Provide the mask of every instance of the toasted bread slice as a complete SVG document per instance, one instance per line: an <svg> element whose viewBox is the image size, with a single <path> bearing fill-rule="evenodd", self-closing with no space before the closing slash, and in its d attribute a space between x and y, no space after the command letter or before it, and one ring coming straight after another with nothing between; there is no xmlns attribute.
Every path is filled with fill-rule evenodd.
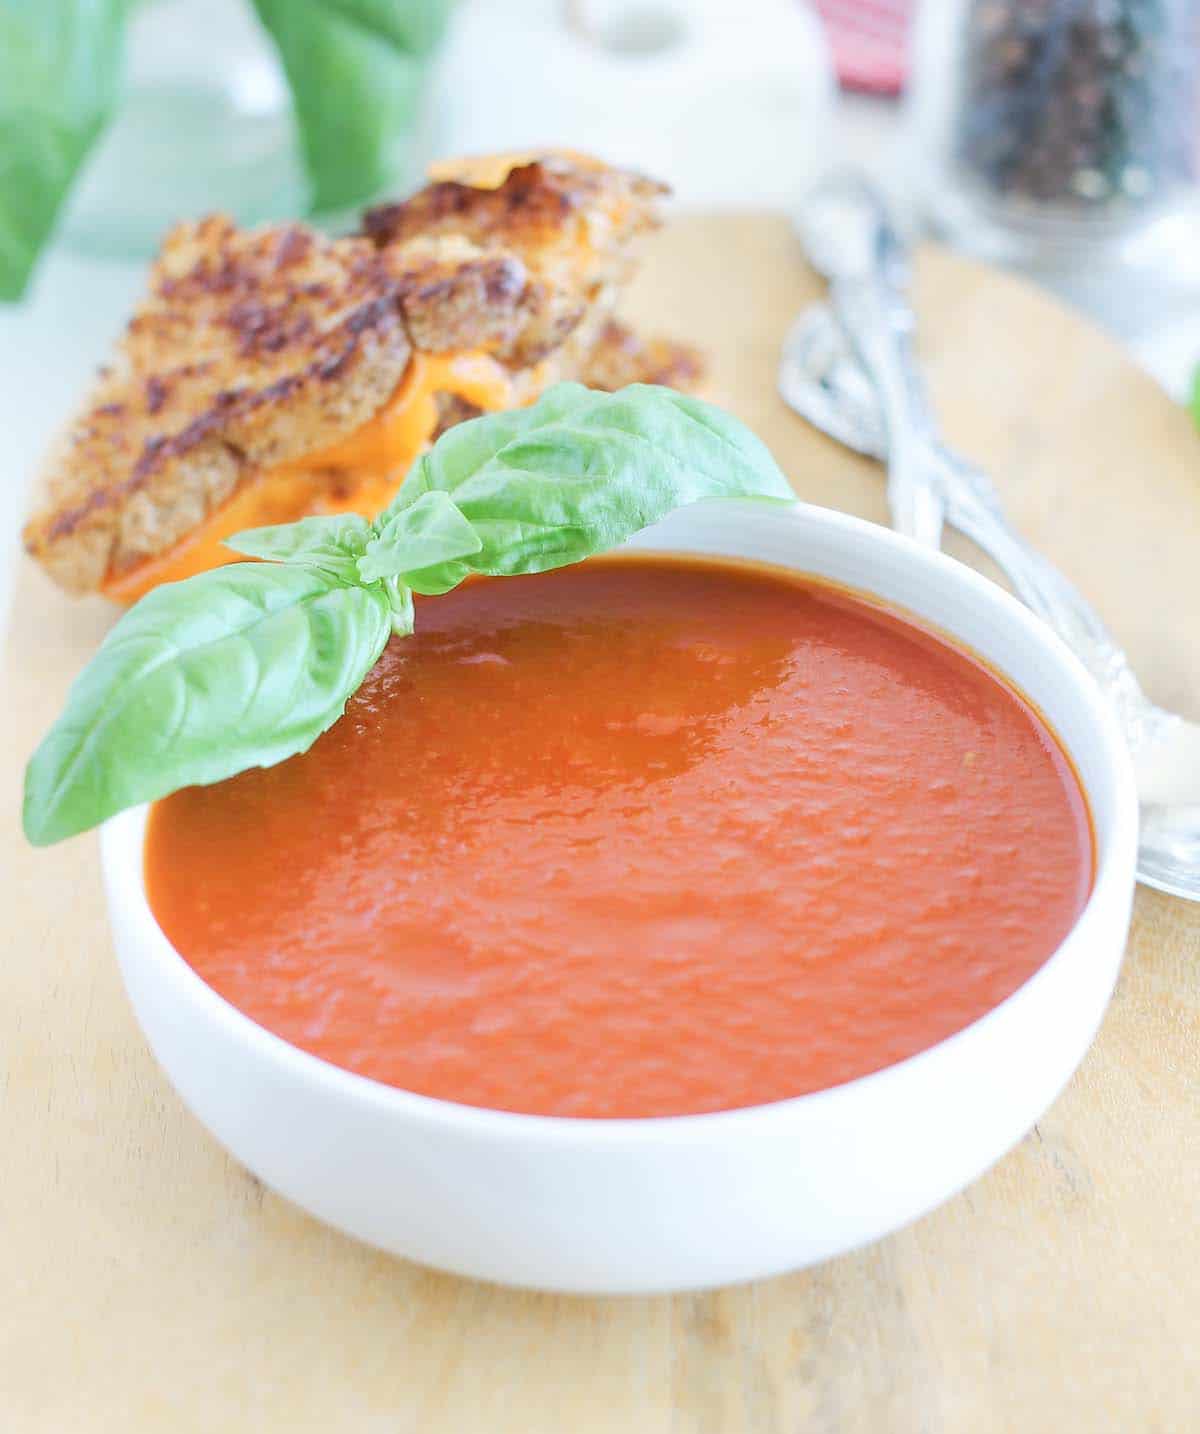
<svg viewBox="0 0 1200 1434"><path fill-rule="evenodd" d="M583 159L557 155L512 165L491 189L451 180L431 184L406 201L370 210L358 236L330 240L297 223L243 232L221 215L176 227L151 270L149 289L79 417L46 462L39 504L25 530L25 545L56 581L74 593L101 589L126 601L151 584L232 557L219 538L258 521L283 521L310 511L378 511L435 430L481 409L531 401L551 382L606 371L648 375L651 350L609 323L615 298L632 265L632 241L655 224L660 184Z"/></svg>
<svg viewBox="0 0 1200 1434"><path fill-rule="evenodd" d="M528 329L507 356L516 364L534 363L554 346L553 317L549 336L531 319L541 311L536 301L571 295L580 308L607 300L610 305L616 290L631 274L636 258L631 242L659 223L657 203L668 191L666 186L638 174L604 166L583 157L555 154L512 166L495 188L447 179L429 185L405 201L368 210L363 231L385 250L402 253L412 241L452 237L467 241L486 253L516 255L526 265L532 286Z"/></svg>
<svg viewBox="0 0 1200 1434"><path fill-rule="evenodd" d="M694 346L662 338L643 339L622 322L609 319L589 352L581 372L581 381L593 388L614 391L632 383L657 384L692 392L703 384L707 372L703 356Z"/></svg>
<svg viewBox="0 0 1200 1434"><path fill-rule="evenodd" d="M668 191L665 185L632 172L609 168L585 156L557 153L509 164L496 155L482 160L483 170L496 176L494 184L443 178L403 201L367 211L363 231L374 240L402 286L402 310L413 342L424 351L440 353L464 347L484 310L499 317L507 298L507 324L499 324L487 347L514 377L513 402L529 402L549 383L580 376L583 362L597 342L636 263L636 239L659 224L658 202ZM462 173L476 176L480 162L465 162Z"/></svg>
<svg viewBox="0 0 1200 1434"><path fill-rule="evenodd" d="M404 374L413 350L394 300L394 284L374 246L364 239L327 240L296 224L245 233L219 215L172 230L151 272L149 289L86 405L45 466L42 501L25 529L25 545L57 581L76 593L97 588L110 571L124 569L173 545L227 498L253 471L333 442L367 421L384 404Z"/></svg>

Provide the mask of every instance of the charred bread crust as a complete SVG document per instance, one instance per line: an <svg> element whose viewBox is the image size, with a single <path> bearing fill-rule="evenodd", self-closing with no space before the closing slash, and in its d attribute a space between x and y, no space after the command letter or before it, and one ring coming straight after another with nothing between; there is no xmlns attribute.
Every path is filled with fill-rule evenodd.
<svg viewBox="0 0 1200 1434"><path fill-rule="evenodd" d="M581 324L590 321L590 330L575 346L580 353L594 342L636 260L637 238L659 226L659 203L667 187L633 172L551 155L512 168L496 188L482 188L452 180L430 184L406 200L366 211L363 230L395 267L403 268L410 253L435 251L438 245L458 245L466 264L484 265L491 258L493 276L506 275L514 320L492 351L504 362L519 370L540 363L555 353ZM405 312L415 343L438 352L457 346L461 331L423 295L427 312L419 316L416 298L406 300Z"/></svg>
<svg viewBox="0 0 1200 1434"><path fill-rule="evenodd" d="M591 387L613 391L632 383L657 384L692 392L701 386L706 378L706 366L702 353L693 346L658 337L644 339L618 320L608 320L583 365L581 381Z"/></svg>
<svg viewBox="0 0 1200 1434"><path fill-rule="evenodd" d="M173 229L151 271L150 288L79 416L53 451L43 471L42 501L24 530L25 546L65 588L79 593L171 546L206 517L254 469L283 462L335 442L366 422L393 393L413 351L394 299L394 285L373 246L360 239L327 240L299 224L241 232L223 215Z"/></svg>
<svg viewBox="0 0 1200 1434"><path fill-rule="evenodd" d="M540 256L542 268L553 268L555 259L573 260L581 246L589 247L599 258L624 269L624 248L635 236L659 225L658 201L669 192L666 186L634 172L601 166L581 165L560 156L549 156L512 168L501 185L488 189L448 180L429 184L408 199L367 210L362 231L380 247L406 242L418 236L459 235L480 246L505 248L530 256Z"/></svg>

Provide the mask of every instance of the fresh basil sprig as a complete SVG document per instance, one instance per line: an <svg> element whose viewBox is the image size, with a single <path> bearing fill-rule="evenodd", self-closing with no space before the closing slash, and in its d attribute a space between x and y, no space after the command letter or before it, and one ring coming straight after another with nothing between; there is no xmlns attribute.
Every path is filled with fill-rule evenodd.
<svg viewBox="0 0 1200 1434"><path fill-rule="evenodd" d="M610 394L567 382L552 389L533 407L504 412L451 428L414 465L382 522L434 491L448 494L479 536L479 551L421 574L411 585L422 593L445 592L471 572L500 576L536 572L571 563L612 547L677 508L704 498L759 496L792 500L794 495L764 444L738 420L715 406L666 388L638 384Z"/></svg>
<svg viewBox="0 0 1200 1434"><path fill-rule="evenodd" d="M442 594L471 573L506 575L544 571L610 549L678 507L703 498L756 497L790 502L794 495L765 447L735 418L708 404L664 388L636 385L611 395L564 383L527 409L487 415L450 429L413 466L392 503L373 523L355 516L321 517L239 533L228 546L268 562L229 565L152 591L121 618L70 691L65 711L32 758L26 773L24 826L31 843L46 845L87 829L124 809L188 785L214 783L252 767L273 765L307 747L338 718L392 634L407 635L413 628L412 593Z"/></svg>
<svg viewBox="0 0 1200 1434"><path fill-rule="evenodd" d="M269 561L313 568L352 584L358 582L357 562L373 536L372 524L365 518L355 513L333 516L313 516L287 524L244 530L225 540L225 545L244 555Z"/></svg>

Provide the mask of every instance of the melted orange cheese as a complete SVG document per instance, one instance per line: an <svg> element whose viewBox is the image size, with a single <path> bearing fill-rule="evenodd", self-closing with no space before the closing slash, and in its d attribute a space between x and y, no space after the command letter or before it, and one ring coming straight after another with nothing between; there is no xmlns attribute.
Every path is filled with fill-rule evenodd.
<svg viewBox="0 0 1200 1434"><path fill-rule="evenodd" d="M458 157L434 162L427 167L427 177L438 182L454 182L478 189L499 189L514 169L545 158L562 158L583 169L597 170L602 167L601 162L591 156L575 150L563 148L545 148L537 150Z"/></svg>
<svg viewBox="0 0 1200 1434"><path fill-rule="evenodd" d="M225 539L242 529L289 522L308 515L356 512L372 518L391 501L414 459L427 447L437 424L436 393L450 392L486 411L513 406L510 378L498 362L480 351L437 356L415 353L394 395L367 423L337 443L251 477L195 529L170 549L106 580L100 590L112 600L129 604L160 583L175 581L239 558L223 544Z"/></svg>

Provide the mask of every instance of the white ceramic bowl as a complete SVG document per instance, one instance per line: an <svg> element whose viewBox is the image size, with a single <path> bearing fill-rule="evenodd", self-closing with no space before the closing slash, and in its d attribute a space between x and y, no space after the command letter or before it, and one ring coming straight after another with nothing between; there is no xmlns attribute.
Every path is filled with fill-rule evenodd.
<svg viewBox="0 0 1200 1434"><path fill-rule="evenodd" d="M969 1027L911 1059L839 1087L760 1107L691 1117L599 1121L527 1116L462 1106L387 1087L336 1068L264 1031L207 987L166 941L147 906L142 866L145 807L110 820L101 834L104 872L116 945L128 993L153 1050L186 1104L223 1144L270 1187L339 1229L400 1255L450 1271L510 1284L576 1292L662 1291L722 1285L800 1267L870 1241L926 1212L974 1179L1022 1137L1061 1089L1092 1040L1114 983L1127 931L1134 880L1137 809L1130 763L1114 723L1081 666L1049 631L1003 591L963 565L876 526L831 511L725 502L684 509L635 539L634 547L740 555L819 574L873 593L942 627L1010 676L1049 718L1077 765L1094 817L1099 857L1094 891L1076 926L1043 967L1011 997Z"/></svg>

